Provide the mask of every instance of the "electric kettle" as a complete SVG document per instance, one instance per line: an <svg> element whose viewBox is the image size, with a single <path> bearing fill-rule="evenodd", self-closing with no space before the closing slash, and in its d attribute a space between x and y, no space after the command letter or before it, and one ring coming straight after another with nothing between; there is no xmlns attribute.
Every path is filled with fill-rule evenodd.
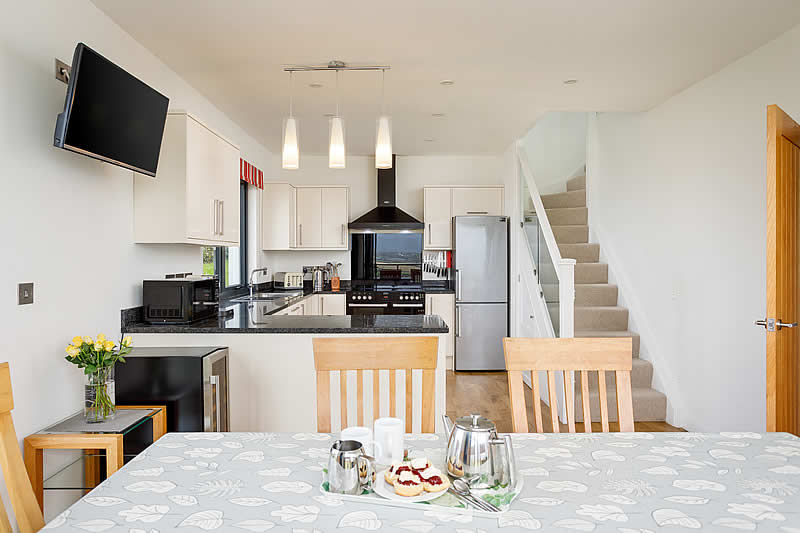
<svg viewBox="0 0 800 533"><path fill-rule="evenodd" d="M442 415L448 438L446 457L447 471L454 477L463 478L474 488L486 488L498 484L516 486L516 469L511 438L508 434L498 439L495 424L487 418L477 414L457 418L454 425L447 416Z"/></svg>

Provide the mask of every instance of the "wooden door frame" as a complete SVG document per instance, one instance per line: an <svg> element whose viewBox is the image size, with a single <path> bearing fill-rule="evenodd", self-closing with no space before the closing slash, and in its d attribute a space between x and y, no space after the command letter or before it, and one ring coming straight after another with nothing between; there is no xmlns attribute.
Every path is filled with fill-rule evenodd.
<svg viewBox="0 0 800 533"><path fill-rule="evenodd" d="M798 192L800 185L796 177L800 171L794 170L792 179L786 179L784 168L795 169L800 165L800 158L786 150L784 139L800 148L800 126L787 114L776 105L769 105L767 109L767 280L766 317L785 322L798 321L798 214ZM798 434L800 427L800 414L798 382L798 328L776 328L773 332L768 329L766 335L766 431L785 431Z"/></svg>

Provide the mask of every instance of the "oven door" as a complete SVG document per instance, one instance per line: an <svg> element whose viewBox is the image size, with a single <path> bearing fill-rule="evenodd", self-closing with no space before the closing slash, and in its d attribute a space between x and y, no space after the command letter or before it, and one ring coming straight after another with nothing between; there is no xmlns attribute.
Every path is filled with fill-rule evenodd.
<svg viewBox="0 0 800 533"><path fill-rule="evenodd" d="M388 303L367 303L347 302L347 315L380 315L389 314L390 304Z"/></svg>
<svg viewBox="0 0 800 533"><path fill-rule="evenodd" d="M425 315L425 307L424 303L420 302L418 303L394 303L390 305L388 314L397 315Z"/></svg>

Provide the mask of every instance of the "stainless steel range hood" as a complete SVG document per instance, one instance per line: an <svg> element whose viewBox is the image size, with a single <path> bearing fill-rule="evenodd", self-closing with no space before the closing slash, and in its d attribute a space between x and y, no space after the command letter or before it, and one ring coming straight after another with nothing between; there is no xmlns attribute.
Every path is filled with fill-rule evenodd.
<svg viewBox="0 0 800 533"><path fill-rule="evenodd" d="M423 233L424 224L407 213L396 207L396 155L392 156L392 169L378 169L377 176L378 206L355 220L349 224L350 233L388 233L392 232L413 233Z"/></svg>

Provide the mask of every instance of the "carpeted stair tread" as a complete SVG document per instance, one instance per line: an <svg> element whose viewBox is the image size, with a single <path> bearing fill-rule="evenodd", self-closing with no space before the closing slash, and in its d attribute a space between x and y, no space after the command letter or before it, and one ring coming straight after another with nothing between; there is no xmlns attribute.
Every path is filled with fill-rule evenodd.
<svg viewBox="0 0 800 533"><path fill-rule="evenodd" d="M588 243L588 225L552 225L551 227L557 243Z"/></svg>
<svg viewBox="0 0 800 533"><path fill-rule="evenodd" d="M575 284L575 306L616 306L618 299L618 286L606 283L602 284Z"/></svg>
<svg viewBox="0 0 800 533"><path fill-rule="evenodd" d="M664 421L666 417L666 395L652 388L633 388L632 393L633 399L634 421ZM589 392L590 410L593 422L600 422L599 391L594 390ZM607 402L609 414L609 420L613 422L617 421L616 398L616 389L610 386L607 391ZM576 421L583 422L582 409L582 398L579 391L575 397L576 412Z"/></svg>
<svg viewBox="0 0 800 533"><path fill-rule="evenodd" d="M572 178L567 181L567 191L580 190L586 188L586 175L578 176Z"/></svg>
<svg viewBox="0 0 800 533"><path fill-rule="evenodd" d="M608 265L604 263L576 263L575 268L575 284L588 283L608 283Z"/></svg>
<svg viewBox="0 0 800 533"><path fill-rule="evenodd" d="M571 208L560 208L546 209L548 219L551 225L586 225L588 222L588 209L585 207L573 207Z"/></svg>
<svg viewBox="0 0 800 533"><path fill-rule="evenodd" d="M542 202L545 209L555 208L586 207L586 199L585 190L575 190L566 192L544 195L541 196Z"/></svg>
<svg viewBox="0 0 800 533"><path fill-rule="evenodd" d="M599 244L593 243L559 243L558 247L561 254L562 258L571 258L575 259L577 263L595 263L599 262L599 253L600 249Z"/></svg>
<svg viewBox="0 0 800 533"><path fill-rule="evenodd" d="M574 328L577 330L595 330L602 331L606 330L613 331L626 330L628 326L628 308L617 306L576 306L574 312Z"/></svg>
<svg viewBox="0 0 800 533"><path fill-rule="evenodd" d="M632 342L633 358L639 358L640 337L639 334L627 330L615 331L608 331L586 330L576 329L574 332L574 337L579 337L583 338L590 337L606 338L610 337L614 338L623 337L628 337L632 338Z"/></svg>

